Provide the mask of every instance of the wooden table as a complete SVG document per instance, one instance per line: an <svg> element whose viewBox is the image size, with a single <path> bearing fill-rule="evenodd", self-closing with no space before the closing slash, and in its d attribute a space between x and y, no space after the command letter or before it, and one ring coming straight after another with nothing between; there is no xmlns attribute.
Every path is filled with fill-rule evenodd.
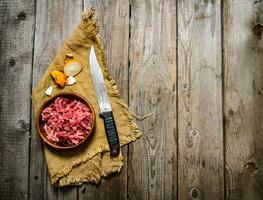
<svg viewBox="0 0 263 200"><path fill-rule="evenodd" d="M0 199L100 199L130 199L134 200L151 199L205 199L209 200L224 199L233 199L263 200L263 46L262 39L263 5L262 1L234 0L156 0L152 1L126 0L57 0L0 0L0 20L1 24L0 39L1 50L0 57L1 68L0 73L1 101L0 118L0 156L1 160L0 179ZM125 157L124 167L119 175L104 180L97 186L86 184L80 186L60 189L51 187L40 140L37 135L32 119L31 91L40 78L63 42L81 20L81 11L91 5L96 7L101 27L101 32L109 69L116 82L123 97L129 105L132 112L141 115L152 113L149 117L137 121L143 136L136 142L124 148L123 153Z"/></svg>

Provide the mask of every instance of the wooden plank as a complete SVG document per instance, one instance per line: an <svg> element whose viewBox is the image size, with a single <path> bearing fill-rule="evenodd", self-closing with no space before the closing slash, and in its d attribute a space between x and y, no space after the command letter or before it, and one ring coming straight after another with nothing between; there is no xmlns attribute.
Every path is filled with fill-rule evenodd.
<svg viewBox="0 0 263 200"><path fill-rule="evenodd" d="M223 176L224 170L223 146L222 93L222 85L221 26L221 9L220 0L198 1L193 0L189 1L178 0L178 139L178 199L224 199L224 180Z"/></svg>
<svg viewBox="0 0 263 200"><path fill-rule="evenodd" d="M29 154L28 156L29 146L30 118L30 100L31 86L32 58L33 43L32 41L34 30L34 0L28 0L24 1L20 0L2 0L0 3L0 54L0 85L1 89L0 102L1 106L0 111L0 158L1 162L0 179L0 191L1 195L0 199L28 199L28 168Z"/></svg>
<svg viewBox="0 0 263 200"><path fill-rule="evenodd" d="M93 6L96 10L95 14L98 18L100 27L100 31L99 33L103 43L105 55L110 73L115 80L122 98L127 102L128 98L128 54L129 32L129 2L124 0L117 1L113 1L107 0L108 1L98 0L84 0L84 8L89 8L87 7Z"/></svg>
<svg viewBox="0 0 263 200"><path fill-rule="evenodd" d="M33 80L33 86L37 83L60 48L63 42L81 21L82 5L82 0L74 1L69 0L57 1L50 1L37 1L36 14L36 25L35 36L34 57ZM51 186L46 164L40 139L37 134L34 125L32 125L31 152L30 181L30 188L29 195L30 199L77 199L77 188L75 187L59 189Z"/></svg>
<svg viewBox="0 0 263 200"><path fill-rule="evenodd" d="M128 52L129 30L129 1L123 0L118 1L92 0L84 0L84 8L91 6L95 7L97 16L99 20L100 28L100 34L104 46L105 54L107 60L107 64L110 72L112 76L115 80L119 91L121 95L127 103L128 91ZM127 191L127 147L122 148L122 153L124 157L124 165L122 169L120 174L102 180L99 186L88 184L82 186L79 191L79 199L94 199L98 200L115 199L126 199Z"/></svg>
<svg viewBox="0 0 263 200"><path fill-rule="evenodd" d="M177 111L176 106L176 28L176 2L172 0L162 1L145 1L133 0L131 7L131 27L130 50L130 93L129 97L131 110L138 115L153 114L143 120L137 120L138 124L143 134L139 140L129 145L128 186L128 199L176 199L177 189L177 156L176 158L177 150L176 142L177 138L176 115Z"/></svg>
<svg viewBox="0 0 263 200"><path fill-rule="evenodd" d="M263 195L263 128L262 124L263 118L263 78L262 80L263 68L262 51L263 5L262 1L230 0L224 2L224 72L225 76L224 81L225 104L224 111L225 118L226 152L226 189L227 199L244 199L263 200Z"/></svg>

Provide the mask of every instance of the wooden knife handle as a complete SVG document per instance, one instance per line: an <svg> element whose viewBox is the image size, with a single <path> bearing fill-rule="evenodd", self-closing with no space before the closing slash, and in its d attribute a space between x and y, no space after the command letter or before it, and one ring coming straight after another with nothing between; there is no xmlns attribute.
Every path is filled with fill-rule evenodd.
<svg viewBox="0 0 263 200"><path fill-rule="evenodd" d="M115 156L119 155L120 151L120 146L119 141L118 134L114 118L113 114L110 110L109 112L104 112L99 115L104 121L104 125L107 138L110 148L110 154L111 156Z"/></svg>

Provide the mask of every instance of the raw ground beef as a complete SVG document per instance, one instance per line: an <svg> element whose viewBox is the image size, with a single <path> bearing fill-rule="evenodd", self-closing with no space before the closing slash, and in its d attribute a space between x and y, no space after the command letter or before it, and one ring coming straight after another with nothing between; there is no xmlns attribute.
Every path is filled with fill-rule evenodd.
<svg viewBox="0 0 263 200"><path fill-rule="evenodd" d="M43 110L41 114L42 120L44 123L44 128L47 134L47 139L61 144L77 144L81 142L88 133L89 135L92 125L92 114L90 108L86 104L81 101L77 99L66 97L57 97L54 102L50 104L45 108Z"/></svg>

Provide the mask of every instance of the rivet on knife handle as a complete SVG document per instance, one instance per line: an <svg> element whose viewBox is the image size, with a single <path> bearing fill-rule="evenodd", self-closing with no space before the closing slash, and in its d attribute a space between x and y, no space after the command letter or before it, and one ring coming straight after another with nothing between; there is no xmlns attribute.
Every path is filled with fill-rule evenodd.
<svg viewBox="0 0 263 200"><path fill-rule="evenodd" d="M120 149L119 140L116 126L115 121L113 115L111 111L107 112L100 113L100 117L103 118L104 122L104 124L105 130L109 145L110 145L110 154L111 156L115 156L119 155Z"/></svg>

